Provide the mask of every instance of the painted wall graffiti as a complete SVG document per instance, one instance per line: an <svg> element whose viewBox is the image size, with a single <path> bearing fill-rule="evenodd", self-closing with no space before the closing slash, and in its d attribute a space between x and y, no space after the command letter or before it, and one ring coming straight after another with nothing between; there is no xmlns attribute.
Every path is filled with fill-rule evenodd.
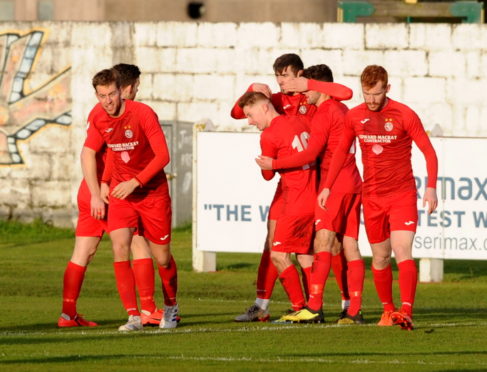
<svg viewBox="0 0 487 372"><path fill-rule="evenodd" d="M66 126L71 124L70 75L70 67L49 78L46 82L33 89L28 88L28 80L42 56L41 49L45 39L45 31L36 29L25 32L0 32L0 165L20 164L24 163L22 156L17 145L18 141L26 140L48 124L56 124Z"/></svg>

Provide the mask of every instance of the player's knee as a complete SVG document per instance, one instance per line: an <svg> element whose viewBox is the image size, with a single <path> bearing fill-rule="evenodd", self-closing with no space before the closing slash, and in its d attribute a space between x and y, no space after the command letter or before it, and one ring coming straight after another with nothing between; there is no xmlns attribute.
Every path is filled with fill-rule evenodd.
<svg viewBox="0 0 487 372"><path fill-rule="evenodd" d="M167 268L165 269L169 268L170 264L170 258L164 258L158 257L160 258L155 258L155 260L158 266L160 267Z"/></svg>
<svg viewBox="0 0 487 372"><path fill-rule="evenodd" d="M129 260L130 256L129 252L129 246L124 244L118 244L114 242L112 246L112 247L114 258L117 261L125 260Z"/></svg>
<svg viewBox="0 0 487 372"><path fill-rule="evenodd" d="M373 260L373 266L378 269L382 269L386 267L390 264L391 258L391 256L389 255L374 255Z"/></svg>
<svg viewBox="0 0 487 372"><path fill-rule="evenodd" d="M331 254L334 256L338 255L339 253L340 255L341 249L341 245L333 245L331 248Z"/></svg>
<svg viewBox="0 0 487 372"><path fill-rule="evenodd" d="M332 248L333 248L332 244L328 244L330 243L324 239L317 237L316 237L314 241L314 250L316 253L321 252L330 252L335 255L337 253L333 253Z"/></svg>
<svg viewBox="0 0 487 372"><path fill-rule="evenodd" d="M279 252L271 251L271 255L270 255L272 262L276 267L280 267L284 265L285 261L285 254L284 254L281 252Z"/></svg>
<svg viewBox="0 0 487 372"><path fill-rule="evenodd" d="M93 259L96 253L96 247L95 249L89 252L88 253L87 260L87 264L91 263L91 262Z"/></svg>
<svg viewBox="0 0 487 372"><path fill-rule="evenodd" d="M154 252L153 250L153 255L154 259L159 267L168 268L170 265L172 256L169 250L155 250Z"/></svg>

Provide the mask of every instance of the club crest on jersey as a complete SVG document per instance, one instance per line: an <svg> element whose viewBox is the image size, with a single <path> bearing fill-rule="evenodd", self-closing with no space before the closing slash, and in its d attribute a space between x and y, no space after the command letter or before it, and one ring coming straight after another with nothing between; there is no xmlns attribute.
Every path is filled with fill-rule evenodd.
<svg viewBox="0 0 487 372"><path fill-rule="evenodd" d="M133 133L130 129L126 129L128 130L125 130L125 137L129 139L131 139L133 137Z"/></svg>
<svg viewBox="0 0 487 372"><path fill-rule="evenodd" d="M383 147L381 145L375 144L372 147L372 152L376 154L377 155L381 154L383 151Z"/></svg>
<svg viewBox="0 0 487 372"><path fill-rule="evenodd" d="M308 110L306 106L302 105L299 108L299 113L303 115L307 113Z"/></svg>
<svg viewBox="0 0 487 372"><path fill-rule="evenodd" d="M385 118L385 122L384 129L389 132L393 130L394 126L392 122L392 119L387 118L386 120Z"/></svg>

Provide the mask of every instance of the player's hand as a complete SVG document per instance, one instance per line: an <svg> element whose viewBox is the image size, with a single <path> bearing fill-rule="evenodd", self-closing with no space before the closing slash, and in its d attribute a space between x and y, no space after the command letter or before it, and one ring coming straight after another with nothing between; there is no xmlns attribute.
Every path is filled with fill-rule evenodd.
<svg viewBox="0 0 487 372"><path fill-rule="evenodd" d="M134 190L134 189L140 185L138 181L134 178L130 179L132 180L122 182L117 185L113 190L111 193L112 196L119 199L124 199L131 194Z"/></svg>
<svg viewBox="0 0 487 372"><path fill-rule="evenodd" d="M100 195L91 195L90 205L91 215L93 218L98 219L104 219L105 215L105 204L103 200Z"/></svg>
<svg viewBox="0 0 487 372"><path fill-rule="evenodd" d="M255 92L259 92L263 94L268 98L271 98L272 92L270 88L267 84L259 83L253 83L252 86L252 91Z"/></svg>
<svg viewBox="0 0 487 372"><path fill-rule="evenodd" d="M330 193L330 189L328 188L324 188L318 196L317 199L318 204L321 208L326 210L326 203Z"/></svg>
<svg viewBox="0 0 487 372"><path fill-rule="evenodd" d="M438 204L437 193L436 195L436 190L435 188L427 187L423 198L423 207L426 207L426 204L428 204L428 213L430 214L434 211L436 210Z"/></svg>
<svg viewBox="0 0 487 372"><path fill-rule="evenodd" d="M273 169L272 164L273 158L267 156L259 155L255 160L256 162L262 170L271 170Z"/></svg>
<svg viewBox="0 0 487 372"><path fill-rule="evenodd" d="M308 79L307 79L303 77L297 77L299 78L288 79L290 80L284 82L281 86L281 90L283 91L292 92L303 92L308 90Z"/></svg>
<svg viewBox="0 0 487 372"><path fill-rule="evenodd" d="M101 183L100 188L100 196L105 203L108 204L109 204L109 185L106 183Z"/></svg>

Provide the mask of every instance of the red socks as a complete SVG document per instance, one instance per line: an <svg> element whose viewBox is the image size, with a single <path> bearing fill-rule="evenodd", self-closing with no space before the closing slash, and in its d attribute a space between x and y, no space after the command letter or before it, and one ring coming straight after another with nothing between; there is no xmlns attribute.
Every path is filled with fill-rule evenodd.
<svg viewBox="0 0 487 372"><path fill-rule="evenodd" d="M360 260L356 260L348 262L348 269L347 273L348 285L350 297L350 305L347 311L349 315L354 316L360 311L362 303L362 297L363 287L365 272L365 266L363 260L359 259Z"/></svg>
<svg viewBox="0 0 487 372"><path fill-rule="evenodd" d="M158 269L159 273L162 283L162 287L164 298L164 304L167 306L173 306L177 303L176 299L177 289L178 284L177 281L177 268L176 263L172 255L169 264L167 268L158 265Z"/></svg>
<svg viewBox="0 0 487 372"><path fill-rule="evenodd" d="M294 265L290 265L278 276L290 301L293 309L296 311L302 309L305 305L306 302L303 293L300 280L298 271Z"/></svg>
<svg viewBox="0 0 487 372"><path fill-rule="evenodd" d="M383 305L385 311L394 311L395 309L392 296L392 283L393 279L391 266L390 263L387 267L381 270L375 269L372 264L372 271L375 285L378 296Z"/></svg>
<svg viewBox="0 0 487 372"><path fill-rule="evenodd" d="M143 259L137 259L132 261L132 267L133 273L135 280L136 286L139 294L141 309L147 311L151 313L156 310L156 305L154 301L154 267L152 258L147 258Z"/></svg>
<svg viewBox="0 0 487 372"><path fill-rule="evenodd" d="M331 261L331 266L339 288L341 294L342 300L348 300L350 299L349 295L347 279L347 262L342 248L339 255L332 256Z"/></svg>
<svg viewBox="0 0 487 372"><path fill-rule="evenodd" d="M414 260L405 260L398 264L399 276L400 297L402 302L401 311L412 317L412 309L414 302L416 290L417 282L417 269Z"/></svg>
<svg viewBox="0 0 487 372"><path fill-rule="evenodd" d="M265 249L262 254L261 259L259 266L257 280L256 297L263 299L270 299L277 279L279 275L277 270L272 262L270 258L270 250Z"/></svg>
<svg viewBox="0 0 487 372"><path fill-rule="evenodd" d="M78 299L86 271L86 267L78 265L70 261L68 263L64 273L63 288L63 298L62 313L69 315L72 320L77 313L76 307L77 299Z"/></svg>
<svg viewBox="0 0 487 372"><path fill-rule="evenodd" d="M310 283L310 293L308 303L308 307L312 310L317 311L321 309L323 304L323 295L325 284L329 274L331 265L332 257L331 252L319 252L314 255L314 260L312 266L311 276Z"/></svg>
<svg viewBox="0 0 487 372"><path fill-rule="evenodd" d="M129 315L140 315L138 309L136 296L135 283L134 277L132 269L130 265L130 261L123 261L119 262L114 262L114 266L115 276L117 287L120 297L124 307Z"/></svg>

